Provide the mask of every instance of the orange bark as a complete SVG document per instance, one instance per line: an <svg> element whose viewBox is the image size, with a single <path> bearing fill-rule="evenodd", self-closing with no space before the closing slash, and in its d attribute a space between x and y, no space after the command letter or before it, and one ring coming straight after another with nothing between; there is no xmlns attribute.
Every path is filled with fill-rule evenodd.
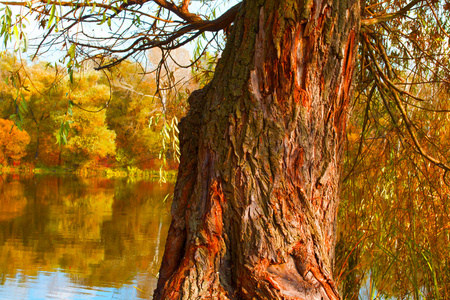
<svg viewBox="0 0 450 300"><path fill-rule="evenodd" d="M333 3L266 0L259 4L249 0L243 3L212 82L203 89L192 94L189 99L190 111L180 124L181 161L172 210L173 219L166 246L166 250L154 299L340 299L332 273L334 254L336 213L338 204L342 146L352 84L359 10L357 1L333 1Z"/></svg>

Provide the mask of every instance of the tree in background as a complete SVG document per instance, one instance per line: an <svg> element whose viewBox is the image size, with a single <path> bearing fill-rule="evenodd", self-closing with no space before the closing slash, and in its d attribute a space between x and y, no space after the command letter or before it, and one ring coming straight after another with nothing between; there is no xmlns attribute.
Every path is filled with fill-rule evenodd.
<svg viewBox="0 0 450 300"><path fill-rule="evenodd" d="M176 166L178 154L178 141L176 127L179 119L186 114L186 98L197 85L189 69L178 67L174 60L188 66L190 55L185 49L179 49L172 53L172 57L165 62L170 73L164 72L156 76L155 72L148 72L138 64L127 61L109 70L113 95L112 99L107 110L108 124L116 131L117 137L118 161L119 165L137 165L143 168L157 168L165 165L164 160ZM149 63L146 67L151 70L157 66L161 58L161 51L153 51L148 54Z"/></svg>
<svg viewBox="0 0 450 300"><path fill-rule="evenodd" d="M143 168L150 167L155 167L156 162L161 145L159 135L154 129L150 127L150 118L156 114L160 114L162 110L161 104L156 95L156 83L153 74L145 74L145 70L136 63L125 62L111 70L111 82L113 93L112 98L107 110L107 121L110 127L116 132L117 160L119 166L132 166L136 165Z"/></svg>
<svg viewBox="0 0 450 300"><path fill-rule="evenodd" d="M0 67L0 71L2 80L0 83L0 94L4 101L0 102L1 113L1 117L8 118L12 115L19 125L29 133L31 138L27 153L26 160L34 164L47 165L57 165L60 151L53 134L55 130L59 125L53 116L64 114L67 106L67 100L64 102L66 89L64 87L66 72L56 65L41 63L37 63L30 66L17 59L13 56L8 54L2 61ZM7 83L12 83L12 89L10 84Z"/></svg>
<svg viewBox="0 0 450 300"><path fill-rule="evenodd" d="M24 126L29 133L32 140L29 146L30 152L28 155L28 160L37 164L44 165L54 165L59 164L59 154L60 150L54 139L53 133L56 127L59 125L53 116L63 114L67 106L67 101L65 101L65 91L64 84L66 75L60 66L44 63L33 64L28 68L23 68L25 77L28 87L28 91L23 91L24 100L27 104L27 113L23 120Z"/></svg>
<svg viewBox="0 0 450 300"><path fill-rule="evenodd" d="M13 121L2 119L0 119L0 164L2 165L19 162L26 154L26 148L30 140L28 133L20 130L15 126Z"/></svg>
<svg viewBox="0 0 450 300"><path fill-rule="evenodd" d="M116 135L115 132L107 128L105 111L102 111L94 113L91 111L84 111L80 109L74 111L72 115L67 119L71 121L71 129L67 143L63 148L62 157L65 163L76 165L83 165L87 164L91 165L95 165L104 158L115 156L116 152L115 139ZM95 109L96 107L90 106L86 106L86 109Z"/></svg>
<svg viewBox="0 0 450 300"><path fill-rule="evenodd" d="M27 64L7 53L0 66L0 99L1 117L8 118L12 115L30 135L30 142L25 160L40 166L52 166L66 163L72 166L89 165L102 161L108 165L113 165L117 157L118 166L136 166L156 169L163 165L163 156L172 166L176 159L168 146L162 151L163 143L169 144L173 142L175 126L169 128L170 137L161 134L164 124L181 117L184 112L185 97L171 90L164 106L168 120L163 120L163 106L158 96L154 76L148 74L136 63L126 62L106 72L93 72L91 64L85 63L80 73L72 77L72 81L59 65L41 62ZM61 127L69 129L66 136L61 137ZM57 139L62 142L68 145L58 145Z"/></svg>
<svg viewBox="0 0 450 300"><path fill-rule="evenodd" d="M104 158L116 155L116 148L115 141L116 135L114 131L109 129L106 122L106 108L110 100L111 94L110 87L104 83L100 73L90 71L86 71L79 77L75 77L72 83L68 94L69 108L66 114L55 117L64 120L63 124L70 124L71 129L67 137L67 141L62 148L62 157L65 162L74 165L94 165ZM58 136L59 130L57 130L54 135Z"/></svg>

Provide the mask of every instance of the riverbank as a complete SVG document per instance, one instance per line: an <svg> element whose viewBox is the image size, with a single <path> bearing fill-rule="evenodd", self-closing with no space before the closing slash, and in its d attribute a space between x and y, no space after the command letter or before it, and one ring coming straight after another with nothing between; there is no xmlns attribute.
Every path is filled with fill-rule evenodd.
<svg viewBox="0 0 450 300"><path fill-rule="evenodd" d="M136 167L118 168L107 168L103 167L99 168L87 168L77 169L65 167L34 167L31 165L23 164L25 165L11 166L4 166L0 165L0 174L19 174L23 175L27 174L31 175L36 174L48 175L49 174L59 175L72 174L84 177L93 177L116 178L124 178L126 177L148 179L158 179L164 181L175 181L177 174L177 170L142 170Z"/></svg>

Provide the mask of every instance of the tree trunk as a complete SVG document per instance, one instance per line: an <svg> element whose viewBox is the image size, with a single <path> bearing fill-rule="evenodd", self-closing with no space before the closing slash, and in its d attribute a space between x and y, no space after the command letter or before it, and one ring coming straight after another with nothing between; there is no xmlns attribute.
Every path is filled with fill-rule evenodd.
<svg viewBox="0 0 450 300"><path fill-rule="evenodd" d="M154 299L340 299L333 277L333 268L337 210L339 198L342 147L350 99L359 25L359 0L315 1L274 0L256 1L243 1L212 82L203 89L193 93L189 99L190 111L180 123L181 160L172 209L172 220Z"/></svg>

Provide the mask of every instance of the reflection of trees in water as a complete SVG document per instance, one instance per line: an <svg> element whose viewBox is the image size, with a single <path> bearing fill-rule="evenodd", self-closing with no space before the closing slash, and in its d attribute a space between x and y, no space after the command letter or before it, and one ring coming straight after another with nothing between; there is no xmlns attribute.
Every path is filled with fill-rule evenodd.
<svg viewBox="0 0 450 300"><path fill-rule="evenodd" d="M23 211L27 204L27 200L24 196L24 187L21 183L16 181L12 182L6 182L6 176L0 176L0 205L1 209L0 214L0 221L4 221L13 219L21 215Z"/></svg>
<svg viewBox="0 0 450 300"><path fill-rule="evenodd" d="M0 181L0 193L8 196L0 198L0 217L3 211L15 209L21 213L4 221L0 220L0 272L12 277L16 275L18 270L27 275L36 275L38 271L49 271L60 269L69 274L74 283L88 285L107 285L120 286L141 272L149 271L156 274L161 259L164 241L170 219L168 203L163 203L163 199L173 187L169 185L162 186L152 182L128 182L124 180L88 179L81 179L74 177L47 177L41 176L18 181Z"/></svg>
<svg viewBox="0 0 450 300"><path fill-rule="evenodd" d="M164 221L162 220L164 215L159 215L160 220L155 241L164 241L164 242L155 243L153 259L149 263L147 268L147 272L139 274L137 279L138 283L138 296L145 299L152 295L156 287L157 283L157 276L161 262L164 251L165 241L165 236L168 228L163 229L163 224L169 224L170 218Z"/></svg>

